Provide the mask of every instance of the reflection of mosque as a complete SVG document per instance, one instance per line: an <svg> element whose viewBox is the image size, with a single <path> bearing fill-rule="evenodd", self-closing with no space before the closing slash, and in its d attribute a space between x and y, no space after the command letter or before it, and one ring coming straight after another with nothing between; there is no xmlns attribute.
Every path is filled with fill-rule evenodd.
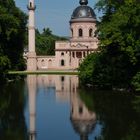
<svg viewBox="0 0 140 140"><path fill-rule="evenodd" d="M96 119L96 114L93 112L89 111L87 107L85 105L81 100L78 95L77 92L72 92L74 93L71 93L71 120L74 130L80 135L81 140L88 140L88 136L92 131L95 125Z"/></svg>
<svg viewBox="0 0 140 140"><path fill-rule="evenodd" d="M77 76L73 76L67 75L68 76L60 75L54 75L56 76L52 75L41 75L37 76L37 83L38 87L45 87L49 88L50 87L54 87L55 89L56 99L60 101L69 101L70 99L70 92L76 92L76 90L78 86L78 78Z"/></svg>
<svg viewBox="0 0 140 140"><path fill-rule="evenodd" d="M74 129L80 136L81 140L88 140L88 136L92 131L95 125L96 118L96 114L94 112L90 112L82 101L81 101L77 92L78 84L78 78L77 76L73 76L67 75L68 76L58 75L34 75L28 75L27 79L29 96L29 105L30 123L29 132L30 136L30 140L35 140L36 134L35 119L36 121L36 97L37 87L47 88L52 87L55 89L56 100L63 101L70 101L71 108L70 119Z"/></svg>

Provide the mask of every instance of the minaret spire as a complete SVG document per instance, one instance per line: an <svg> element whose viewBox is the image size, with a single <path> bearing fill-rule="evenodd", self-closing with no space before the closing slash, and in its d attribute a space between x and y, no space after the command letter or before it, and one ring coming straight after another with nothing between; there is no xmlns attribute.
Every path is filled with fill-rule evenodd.
<svg viewBox="0 0 140 140"><path fill-rule="evenodd" d="M88 0L81 0L79 1L80 5L87 5L88 4Z"/></svg>

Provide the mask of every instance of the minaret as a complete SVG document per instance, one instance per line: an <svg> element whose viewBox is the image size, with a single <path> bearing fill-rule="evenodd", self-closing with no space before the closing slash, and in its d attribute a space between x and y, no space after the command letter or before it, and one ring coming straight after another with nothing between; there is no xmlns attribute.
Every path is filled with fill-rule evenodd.
<svg viewBox="0 0 140 140"><path fill-rule="evenodd" d="M28 91L29 103L29 123L30 121L29 130L29 140L35 140L36 138L36 83L37 85L36 79L36 75L28 75L27 78Z"/></svg>
<svg viewBox="0 0 140 140"><path fill-rule="evenodd" d="M29 3L27 7L29 11L29 17L28 32L28 48L27 63L27 71L35 71L37 68L36 59L35 44L35 12L36 6L35 8L34 0L29 0Z"/></svg>

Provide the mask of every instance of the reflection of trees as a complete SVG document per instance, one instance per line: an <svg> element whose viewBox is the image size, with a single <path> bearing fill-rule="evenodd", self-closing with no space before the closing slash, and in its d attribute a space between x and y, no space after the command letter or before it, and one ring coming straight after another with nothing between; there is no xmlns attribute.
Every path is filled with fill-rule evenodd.
<svg viewBox="0 0 140 140"><path fill-rule="evenodd" d="M136 111L137 112L140 114L140 96L135 96L134 100L132 101L133 105L133 107Z"/></svg>
<svg viewBox="0 0 140 140"><path fill-rule="evenodd" d="M102 135L104 140L139 140L140 136L140 111L137 110L140 108L140 98L136 98L134 95L126 93L100 92L102 91L95 92L94 90L94 94L91 90L91 93L83 90L80 92L81 98L89 108L90 110L95 109L98 117L98 119L103 125Z"/></svg>
<svg viewBox="0 0 140 140"><path fill-rule="evenodd" d="M11 83L8 85L4 87L1 87L0 98L0 140L26 140L27 138L27 132L25 124L24 111L24 97L23 90L24 92L23 82L18 82L14 83Z"/></svg>

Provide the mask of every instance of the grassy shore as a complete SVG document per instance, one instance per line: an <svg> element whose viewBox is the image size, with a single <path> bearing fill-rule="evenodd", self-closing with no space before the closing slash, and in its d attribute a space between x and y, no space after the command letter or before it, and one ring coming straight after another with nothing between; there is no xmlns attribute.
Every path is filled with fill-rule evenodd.
<svg viewBox="0 0 140 140"><path fill-rule="evenodd" d="M33 72L25 71L10 71L7 73L14 75L22 75L35 74L46 74L59 75L78 75L78 71L64 70L66 71L60 70L55 70L57 71L53 70L48 70L50 71L31 71Z"/></svg>

